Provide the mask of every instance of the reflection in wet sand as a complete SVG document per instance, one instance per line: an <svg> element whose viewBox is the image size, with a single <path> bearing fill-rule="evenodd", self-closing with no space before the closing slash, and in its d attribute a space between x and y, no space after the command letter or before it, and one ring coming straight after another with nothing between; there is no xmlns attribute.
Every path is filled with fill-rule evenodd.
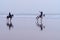
<svg viewBox="0 0 60 40"><path fill-rule="evenodd" d="M9 27L9 31L12 27L13 29L13 25L11 21L9 21L9 23L8 21L6 25Z"/></svg>
<svg viewBox="0 0 60 40"><path fill-rule="evenodd" d="M46 27L42 24L39 24L37 21L36 25L41 28L42 31L43 29L44 28Z"/></svg>

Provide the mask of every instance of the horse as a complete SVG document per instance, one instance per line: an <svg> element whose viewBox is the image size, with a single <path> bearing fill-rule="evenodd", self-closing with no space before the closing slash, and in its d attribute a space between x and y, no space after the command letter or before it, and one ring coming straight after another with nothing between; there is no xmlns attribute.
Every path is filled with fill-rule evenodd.
<svg viewBox="0 0 60 40"><path fill-rule="evenodd" d="M35 18L37 19L41 18L42 20L43 16L45 16L45 14L43 14L42 10L40 13L42 13L40 15Z"/></svg>
<svg viewBox="0 0 60 40"><path fill-rule="evenodd" d="M8 20L10 17L10 22L11 20L14 15L9 12L9 15L7 17Z"/></svg>

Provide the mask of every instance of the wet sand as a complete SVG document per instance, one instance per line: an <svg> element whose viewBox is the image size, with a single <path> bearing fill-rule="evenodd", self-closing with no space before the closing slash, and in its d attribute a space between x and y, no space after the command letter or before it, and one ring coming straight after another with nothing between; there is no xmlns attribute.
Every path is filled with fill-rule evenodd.
<svg viewBox="0 0 60 40"><path fill-rule="evenodd" d="M12 19L13 29L12 27L10 31L9 28L6 24L7 24L7 20L6 17L0 17L0 40L60 40L60 19L55 19L51 18L53 19L49 18L51 19L47 18L44 17L43 22L43 23L45 26L45 30L44 28L41 32L40 27L39 28L36 24L36 20L35 17L37 16L30 17L32 16L24 16L26 17L22 16L16 16Z"/></svg>

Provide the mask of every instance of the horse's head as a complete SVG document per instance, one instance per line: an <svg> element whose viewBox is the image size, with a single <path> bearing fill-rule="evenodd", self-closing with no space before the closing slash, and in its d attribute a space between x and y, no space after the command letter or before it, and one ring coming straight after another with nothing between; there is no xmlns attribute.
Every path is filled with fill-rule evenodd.
<svg viewBox="0 0 60 40"><path fill-rule="evenodd" d="M10 16L7 16L7 20L9 17Z"/></svg>
<svg viewBox="0 0 60 40"><path fill-rule="evenodd" d="M12 13L12 18L14 16Z"/></svg>

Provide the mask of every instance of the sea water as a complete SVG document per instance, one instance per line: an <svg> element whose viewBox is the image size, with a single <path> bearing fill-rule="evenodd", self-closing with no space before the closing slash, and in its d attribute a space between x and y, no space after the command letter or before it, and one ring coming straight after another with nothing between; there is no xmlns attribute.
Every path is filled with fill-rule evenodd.
<svg viewBox="0 0 60 40"><path fill-rule="evenodd" d="M58 15L52 16L51 14L50 16L48 15L44 17L43 18L43 25L46 27L42 29L44 30L41 31L40 26L39 28L36 24L36 14L35 16L33 15L16 15L18 16L14 15L14 17L12 19L12 23L13 27L9 30L9 26L8 28L7 23L8 20L6 19L6 15L0 15L0 40L60 40L60 16Z"/></svg>

